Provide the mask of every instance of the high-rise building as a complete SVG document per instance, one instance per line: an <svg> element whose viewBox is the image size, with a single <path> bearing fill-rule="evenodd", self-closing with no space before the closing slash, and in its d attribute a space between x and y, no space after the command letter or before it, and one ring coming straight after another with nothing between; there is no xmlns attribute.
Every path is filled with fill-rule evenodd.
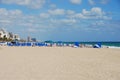
<svg viewBox="0 0 120 80"><path fill-rule="evenodd" d="M3 37L9 38L13 40L20 40L20 38L18 34L13 34L12 32L8 32L3 29L0 29L0 38L5 38Z"/></svg>
<svg viewBox="0 0 120 80"><path fill-rule="evenodd" d="M27 42L31 42L31 37L29 35L27 38Z"/></svg>
<svg viewBox="0 0 120 80"><path fill-rule="evenodd" d="M8 32L3 29L0 29L0 38L7 37L5 38L9 38L9 36Z"/></svg>

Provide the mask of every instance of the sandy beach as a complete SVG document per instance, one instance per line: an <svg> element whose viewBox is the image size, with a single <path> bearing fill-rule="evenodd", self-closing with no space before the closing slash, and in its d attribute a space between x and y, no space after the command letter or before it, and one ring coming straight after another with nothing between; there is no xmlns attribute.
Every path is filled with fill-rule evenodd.
<svg viewBox="0 0 120 80"><path fill-rule="evenodd" d="M120 80L120 49L115 49L103 48L99 49L89 48L80 48L62 47L0 47L0 80Z"/></svg>

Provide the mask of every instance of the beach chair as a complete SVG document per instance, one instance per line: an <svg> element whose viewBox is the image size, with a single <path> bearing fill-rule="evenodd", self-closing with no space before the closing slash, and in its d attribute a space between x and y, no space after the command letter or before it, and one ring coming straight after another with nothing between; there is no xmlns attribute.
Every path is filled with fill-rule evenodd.
<svg viewBox="0 0 120 80"><path fill-rule="evenodd" d="M25 46L26 45L23 41L23 43L21 43L21 46Z"/></svg>
<svg viewBox="0 0 120 80"><path fill-rule="evenodd" d="M37 45L40 46L41 46L41 43L39 41Z"/></svg>
<svg viewBox="0 0 120 80"><path fill-rule="evenodd" d="M26 45L28 46L32 46L30 42L27 42Z"/></svg>
<svg viewBox="0 0 120 80"><path fill-rule="evenodd" d="M20 46L20 44L21 43L17 42L16 41L15 46Z"/></svg>
<svg viewBox="0 0 120 80"><path fill-rule="evenodd" d="M46 46L48 46L46 42L45 45Z"/></svg>
<svg viewBox="0 0 120 80"><path fill-rule="evenodd" d="M41 43L38 45L43 46L47 46L47 44L45 43Z"/></svg>
<svg viewBox="0 0 120 80"><path fill-rule="evenodd" d="M36 42L35 41L34 46L38 46L38 43Z"/></svg>
<svg viewBox="0 0 120 80"><path fill-rule="evenodd" d="M13 44L11 43L7 43L7 46L13 46Z"/></svg>

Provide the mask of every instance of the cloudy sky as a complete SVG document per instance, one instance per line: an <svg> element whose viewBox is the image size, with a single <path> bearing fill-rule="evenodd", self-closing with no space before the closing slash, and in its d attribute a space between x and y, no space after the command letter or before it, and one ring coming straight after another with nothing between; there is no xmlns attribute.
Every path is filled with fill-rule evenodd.
<svg viewBox="0 0 120 80"><path fill-rule="evenodd" d="M3 28L10 32L16 33L20 35L21 38L25 38L28 36L34 37L40 40L52 40L56 41L60 40L65 41L120 41L120 0L0 0L0 28Z"/></svg>

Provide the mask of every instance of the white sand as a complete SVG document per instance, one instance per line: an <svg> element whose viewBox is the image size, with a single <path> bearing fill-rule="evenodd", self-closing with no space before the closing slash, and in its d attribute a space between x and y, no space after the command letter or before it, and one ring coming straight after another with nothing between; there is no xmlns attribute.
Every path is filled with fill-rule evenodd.
<svg viewBox="0 0 120 80"><path fill-rule="evenodd" d="M59 48L35 47L1 47L0 50L0 80L120 80L120 49L101 49L83 48Z"/></svg>

